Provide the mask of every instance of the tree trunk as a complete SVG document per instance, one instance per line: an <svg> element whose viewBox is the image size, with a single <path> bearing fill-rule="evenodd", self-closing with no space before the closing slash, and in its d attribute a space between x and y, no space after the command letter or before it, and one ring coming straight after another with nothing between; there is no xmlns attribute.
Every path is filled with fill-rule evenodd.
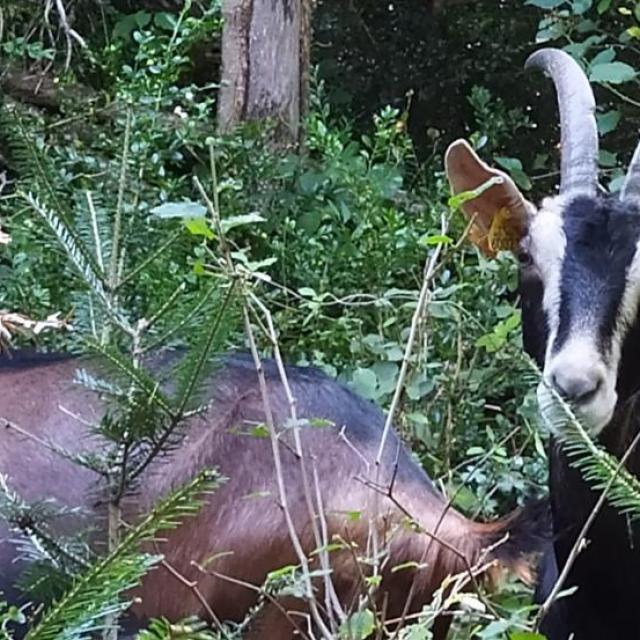
<svg viewBox="0 0 640 640"><path fill-rule="evenodd" d="M221 133L231 131L239 122L269 119L275 126L276 143L295 143L299 137L301 116L306 108L309 61L310 0L223 0L224 25L222 43L222 68L218 112L218 126Z"/></svg>

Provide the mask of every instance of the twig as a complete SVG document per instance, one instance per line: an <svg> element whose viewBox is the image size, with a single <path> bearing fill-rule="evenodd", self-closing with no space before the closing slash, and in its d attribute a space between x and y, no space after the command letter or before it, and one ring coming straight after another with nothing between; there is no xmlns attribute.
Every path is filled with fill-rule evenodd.
<svg viewBox="0 0 640 640"><path fill-rule="evenodd" d="M300 467L302 479L303 491L315 543L318 549L324 549L328 543L328 538L322 536L322 532L318 526L318 515L313 503L313 498L300 435L300 429L298 425L297 403L290 386L280 351L272 315L266 306L254 295L250 293L249 298L260 310L267 324L268 335L276 364L289 406L289 412L293 425L292 429L296 454ZM327 599L336 604L338 600L330 575L330 565L328 559L328 555L325 551L320 556L322 568L327 570L323 572ZM346 617L339 604L336 612L343 621ZM327 612L332 621L334 611L332 606ZM319 488L316 487L317 500L321 499L319 495Z"/></svg>
<svg viewBox="0 0 640 640"><path fill-rule="evenodd" d="M98 227L97 214L94 204L91 192L88 189L85 193L90 214L92 230L96 255L96 261L102 272L104 277L104 263L102 253L102 244Z"/></svg>
<svg viewBox="0 0 640 640"><path fill-rule="evenodd" d="M332 640L333 636L322 619L318 610L316 601L314 597L308 562L297 533L289 507L279 448L279 439L277 434L264 372L251 325L247 305L243 309L243 314L245 329L254 363L258 377L260 390L272 447L272 451L275 467L280 505L283 512L292 544L302 570L310 608L313 619L321 631L323 636L327 640Z"/></svg>
<svg viewBox="0 0 640 640"><path fill-rule="evenodd" d="M430 295L430 287L436 265L443 247L443 243L439 243L428 260L416 309L413 315L405 349L395 390L386 418L375 463L378 467L381 462L384 449L404 387L404 383L406 378L418 328L424 314ZM443 236L446 232L446 221L443 215L441 230Z"/></svg>
<svg viewBox="0 0 640 640"><path fill-rule="evenodd" d="M82 48L86 48L86 43L82 37L71 27L68 21L66 10L62 1L63 0L54 0L60 23L67 42L67 53L65 65L65 70L69 70L72 53L72 40L75 40Z"/></svg>
<svg viewBox="0 0 640 640"><path fill-rule="evenodd" d="M547 598L540 608L536 617L535 629L537 630L543 619L557 598L578 556L582 550L586 537L598 514L602 508L606 500L607 495L614 483L620 471L623 467L640 440L640 430L636 435L623 455L585 522L574 543L568 556L564 566Z"/></svg>
<svg viewBox="0 0 640 640"><path fill-rule="evenodd" d="M82 466L102 476L102 472L91 465L81 456L72 453L50 441L41 438L23 428L13 421L0 416L0 425L5 428L10 429L50 451L66 459Z"/></svg>
<svg viewBox="0 0 640 640"><path fill-rule="evenodd" d="M198 587L198 582L189 580L174 567L173 565L163 558L161 561L161 566L167 570L171 575L192 592L203 608L209 618L218 628L222 632L227 639L231 636L226 632L222 623L211 607L206 599Z"/></svg>
<svg viewBox="0 0 640 640"><path fill-rule="evenodd" d="M311 640L299 626L288 611L283 607L281 603L264 589L250 583L204 567L193 560L191 564L203 573L235 585L241 586L256 593L265 598L279 610L289 621L295 629L301 636L302 640Z"/></svg>
<svg viewBox="0 0 640 640"><path fill-rule="evenodd" d="M123 210L124 206L124 196L127 174L127 170L132 122L132 115L131 110L127 110L127 114L125 126L124 139L122 151L116 208L113 225L112 238L112 242L108 278L109 284L112 291L116 289L117 285L119 258L120 260L119 250Z"/></svg>
<svg viewBox="0 0 640 640"><path fill-rule="evenodd" d="M375 462L376 471L375 476L378 483L380 475L382 458L386 443L401 396L404 390L404 386L418 329L430 298L430 286L439 257L444 243L439 243L428 260L425 269L423 281L418 300L417 306L412 318L408 337L392 401L387 414ZM372 531L373 550L374 558L378 557L378 544L375 524ZM374 495L373 523L377 518L379 510L378 497ZM441 221L441 231L444 236L447 229L446 219L443 214ZM377 562L374 566L374 574L377 574Z"/></svg>

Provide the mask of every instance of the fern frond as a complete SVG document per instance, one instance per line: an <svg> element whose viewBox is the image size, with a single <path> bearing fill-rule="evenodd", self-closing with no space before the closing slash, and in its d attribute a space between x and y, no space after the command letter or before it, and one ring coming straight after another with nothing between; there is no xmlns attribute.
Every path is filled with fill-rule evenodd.
<svg viewBox="0 0 640 640"><path fill-rule="evenodd" d="M103 357L109 367L125 378L128 383L135 386L139 390L144 393L147 398L171 418L174 418L175 412L169 401L159 388L159 383L141 367L138 368L134 366L130 359L124 357L114 349L91 339L87 339L85 343L88 349Z"/></svg>
<svg viewBox="0 0 640 640"><path fill-rule="evenodd" d="M13 166L24 181L29 183L39 199L68 219L71 213L66 204L68 200L68 193L60 188L62 183L56 170L44 151L39 147L33 134L33 130L27 126L18 107L14 105L12 108L5 107L0 112L0 127L10 152L10 158Z"/></svg>
<svg viewBox="0 0 640 640"><path fill-rule="evenodd" d="M595 442L588 433L567 402L554 390L554 389L549 388L545 405L540 407L540 412L547 426L558 438L572 465L580 470L583 477L595 491L607 491L606 500L621 513L627 515L633 520L640 519L640 479L628 471L618 458L610 454Z"/></svg>
<svg viewBox="0 0 640 640"><path fill-rule="evenodd" d="M78 235L67 221L56 212L48 208L32 194L22 192L18 194L28 203L32 210L42 217L54 233L59 243L86 284L117 324L128 332L132 331L129 323L122 311L116 308L107 294L104 287L105 283L105 275L101 273L97 264L93 258L86 258L91 255L89 250L82 242Z"/></svg>
<svg viewBox="0 0 640 640"><path fill-rule="evenodd" d="M156 349L167 344L171 337L183 330L195 325L200 324L213 316L218 307L219 301L218 295L220 288L218 284L215 284L206 291L189 310L183 313L179 321L166 328L164 332L160 331L160 336L155 338L153 341L145 345L144 350L145 353L152 352Z"/></svg>
<svg viewBox="0 0 640 640"><path fill-rule="evenodd" d="M224 298L219 302L215 315L201 331L197 340L191 346L188 353L178 366L176 373L178 383L176 397L177 415L184 415L194 398L197 399L200 384L210 376L215 365L212 359L212 354L220 351L228 337L229 321L236 294L236 283L232 282L228 289Z"/></svg>
<svg viewBox="0 0 640 640"><path fill-rule="evenodd" d="M90 373L85 369L82 368L75 371L74 379L74 383L82 386L94 392L116 398L124 398L126 394L125 390L113 383L96 377Z"/></svg>
<svg viewBox="0 0 640 640"><path fill-rule="evenodd" d="M72 588L46 611L39 623L27 633L26 640L74 640L88 637L90 633L102 629L108 616L118 616L129 606L129 601L121 599L123 592L136 586L144 574L161 559L157 556L140 554L138 550L142 543L153 539L158 532L173 529L178 526L183 518L195 515L203 503L202 496L216 489L222 481L216 471L206 470L197 475L193 480L164 499L138 524L127 534L113 552L97 563L76 580Z"/></svg>
<svg viewBox="0 0 640 640"><path fill-rule="evenodd" d="M105 257L111 252L111 240L108 209L103 196L99 191L74 192L74 208L75 214L74 225L80 238L86 247L92 247L92 254L102 274L106 274L105 267Z"/></svg>
<svg viewBox="0 0 640 640"><path fill-rule="evenodd" d="M61 516L72 517L81 515L76 510L60 509L49 500L31 504L22 499L9 485L5 477L0 475L0 514L10 527L20 535L20 539L15 541L22 558L28 558L32 561L45 562L61 576L68 578L80 569L87 567L92 555L84 541L61 538L53 533L49 525L50 521Z"/></svg>

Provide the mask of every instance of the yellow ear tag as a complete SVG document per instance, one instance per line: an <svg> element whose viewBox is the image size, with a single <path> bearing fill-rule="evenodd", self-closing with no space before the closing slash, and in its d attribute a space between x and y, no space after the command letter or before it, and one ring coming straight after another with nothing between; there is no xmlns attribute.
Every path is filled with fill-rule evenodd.
<svg viewBox="0 0 640 640"><path fill-rule="evenodd" d="M486 238L489 250L494 254L501 250L515 251L520 240L519 227L513 219L514 217L510 209L503 207L498 210L493 216L490 228Z"/></svg>

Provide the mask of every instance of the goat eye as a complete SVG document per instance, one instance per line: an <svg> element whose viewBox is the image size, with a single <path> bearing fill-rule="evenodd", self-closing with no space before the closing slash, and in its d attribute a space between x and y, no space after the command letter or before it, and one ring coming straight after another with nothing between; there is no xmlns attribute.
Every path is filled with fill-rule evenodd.
<svg viewBox="0 0 640 640"><path fill-rule="evenodd" d="M517 257L521 267L528 267L533 263L533 259L530 252L524 249L520 248L518 252Z"/></svg>

